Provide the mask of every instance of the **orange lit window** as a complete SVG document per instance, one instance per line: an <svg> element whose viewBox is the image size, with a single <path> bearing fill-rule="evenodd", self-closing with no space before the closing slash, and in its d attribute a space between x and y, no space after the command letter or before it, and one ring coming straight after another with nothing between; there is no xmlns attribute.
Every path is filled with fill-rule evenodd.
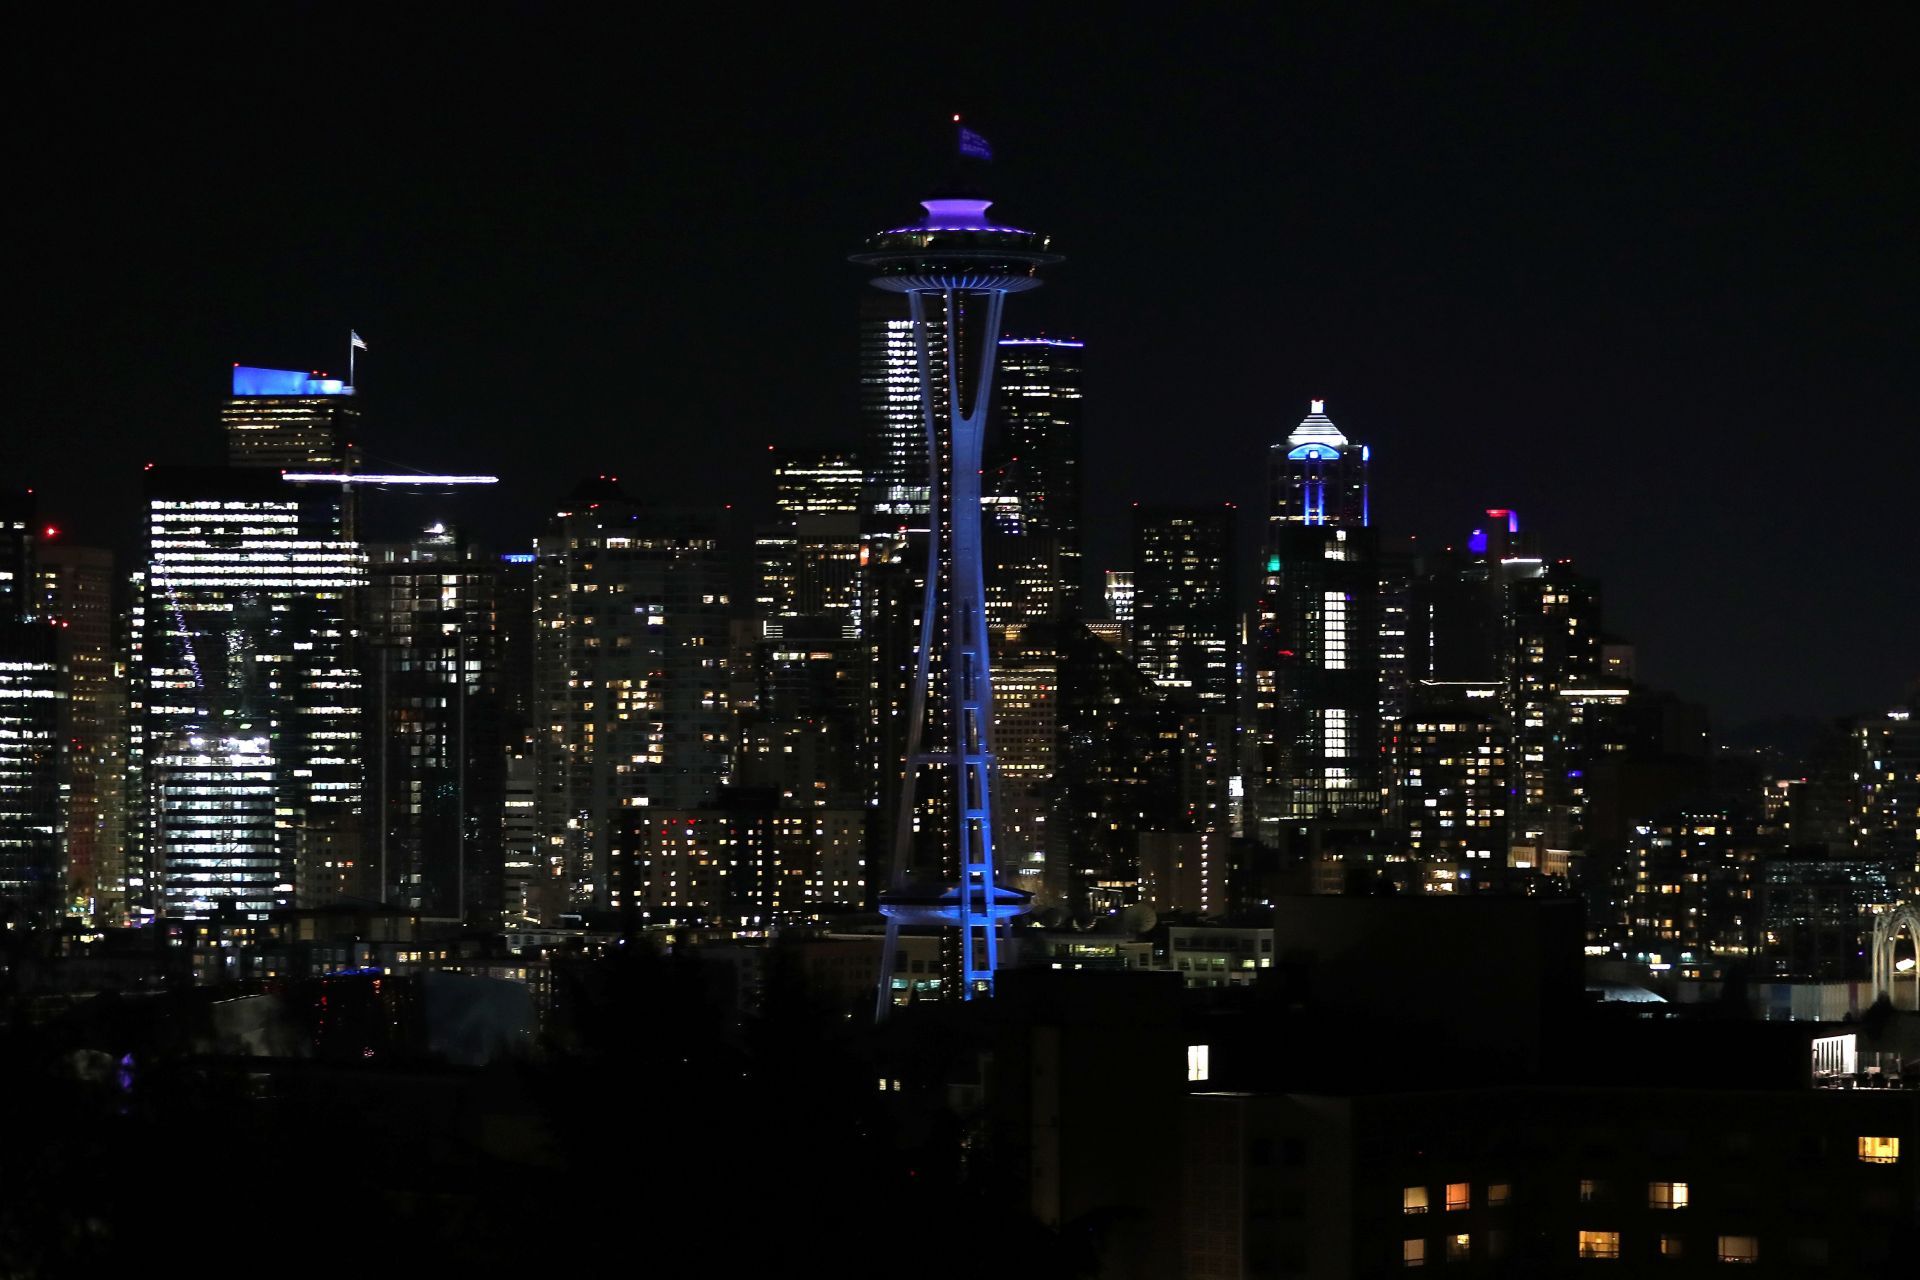
<svg viewBox="0 0 1920 1280"><path fill-rule="evenodd" d="M1464 1210L1470 1208L1471 1201L1470 1184L1465 1182L1446 1184L1446 1206L1447 1211Z"/></svg>
<svg viewBox="0 0 1920 1280"><path fill-rule="evenodd" d="M1578 1234L1578 1256L1583 1259L1617 1259L1620 1255L1620 1233L1616 1231L1580 1230Z"/></svg>
<svg viewBox="0 0 1920 1280"><path fill-rule="evenodd" d="M1403 1266L1412 1267L1424 1266L1426 1259L1426 1243L1424 1239L1409 1239L1403 1241Z"/></svg>
<svg viewBox="0 0 1920 1280"><path fill-rule="evenodd" d="M1892 1164L1898 1162L1900 1153L1900 1141L1898 1137L1875 1137L1863 1136L1858 1139L1858 1157L1863 1162L1881 1164Z"/></svg>
<svg viewBox="0 0 1920 1280"><path fill-rule="evenodd" d="M1411 1186L1403 1189L1403 1212L1409 1214L1426 1213L1429 1207L1428 1192L1426 1186Z"/></svg>
<svg viewBox="0 0 1920 1280"><path fill-rule="evenodd" d="M1649 1208L1659 1210L1683 1209L1689 1205L1689 1185L1684 1182L1651 1182L1649 1186Z"/></svg>

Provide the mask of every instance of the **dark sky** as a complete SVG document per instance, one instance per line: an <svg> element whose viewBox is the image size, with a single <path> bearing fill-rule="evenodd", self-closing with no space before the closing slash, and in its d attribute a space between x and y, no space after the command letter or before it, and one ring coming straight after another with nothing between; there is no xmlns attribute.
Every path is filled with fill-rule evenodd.
<svg viewBox="0 0 1920 1280"><path fill-rule="evenodd" d="M1885 707L1920 673L1920 485L1915 30L1888 11L1712 6L1145 7L1049 5L848 10L804 5L777 19L715 6L712 20L596 21L588 8L166 6L130 24L107 10L10 40L13 330L0 477L35 484L49 513L92 540L130 540L141 463L217 460L217 407L231 362L341 369L349 325L372 344L361 372L373 455L411 466L501 472L499 530L520 540L580 474L611 470L638 492L751 507L765 495L765 444L852 441L857 271L843 260L867 232L906 221L943 163L947 114L959 110L996 145L997 213L1051 233L1070 261L1012 317L1087 339L1095 567L1118 562L1132 499L1259 502L1263 453L1321 395L1344 430L1374 445L1375 517L1391 532L1457 539L1486 505L1514 506L1547 545L1604 578L1610 627L1638 641L1644 677L1708 702L1723 721Z"/></svg>

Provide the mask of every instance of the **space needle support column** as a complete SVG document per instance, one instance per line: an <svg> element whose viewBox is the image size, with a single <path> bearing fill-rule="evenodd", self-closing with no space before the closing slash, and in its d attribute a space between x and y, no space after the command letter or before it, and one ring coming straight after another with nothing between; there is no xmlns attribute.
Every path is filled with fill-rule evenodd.
<svg viewBox="0 0 1920 1280"><path fill-rule="evenodd" d="M955 310L964 296L945 290L951 437L950 511L951 515L950 677L954 763L962 970L969 993L983 985L990 992L998 956L994 916L995 888L990 777L992 768L990 656L984 610L984 580L980 522L980 462L1005 293L995 289L979 295L987 313L981 331L982 351L971 404L962 406L963 333ZM984 927L984 938L976 940L975 931ZM977 956L984 947L984 964Z"/></svg>

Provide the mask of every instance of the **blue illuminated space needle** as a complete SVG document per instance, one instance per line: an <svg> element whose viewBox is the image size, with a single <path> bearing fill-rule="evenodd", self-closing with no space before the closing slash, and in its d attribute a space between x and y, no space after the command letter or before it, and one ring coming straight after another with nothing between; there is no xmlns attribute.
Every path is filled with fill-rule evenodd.
<svg viewBox="0 0 1920 1280"><path fill-rule="evenodd" d="M993 847L992 695L981 544L981 455L1005 299L1041 285L1040 270L1061 260L1039 233L999 224L987 216L991 201L959 185L922 202L921 221L875 234L852 261L874 270L873 286L906 295L910 309L930 485L925 588L889 887L879 897L886 928L876 1016L889 1013L900 927L942 927L957 934L943 969L957 979L964 1000L992 993L1003 930L1026 909L1031 895L997 884ZM985 140L960 126L959 155L986 159ZM921 774L950 782L927 797L916 796Z"/></svg>

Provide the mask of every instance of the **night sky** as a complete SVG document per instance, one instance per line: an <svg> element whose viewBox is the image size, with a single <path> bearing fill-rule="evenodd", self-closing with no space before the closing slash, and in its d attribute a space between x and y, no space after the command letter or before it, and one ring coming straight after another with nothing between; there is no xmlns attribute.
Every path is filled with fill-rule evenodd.
<svg viewBox="0 0 1920 1280"><path fill-rule="evenodd" d="M0 480L29 483L73 536L132 547L141 463L219 460L218 406L232 362L342 370L350 325L372 346L361 370L370 456L403 466L502 473L492 533L518 545L580 475L610 471L643 496L734 504L744 520L766 496L766 444L855 440L855 311L864 280L844 259L868 232L907 221L944 167L952 111L993 141L996 214L1051 233L1068 259L1045 291L1012 302L1012 325L1086 338L1093 569L1121 564L1131 500L1260 502L1265 449L1323 396L1341 427L1374 446L1374 513L1389 532L1457 541L1485 506L1505 506L1605 583L1609 628L1638 642L1643 678L1708 703L1722 722L1881 709L1920 675L1920 485L1915 30L1897 16L1804 7L1306 6L1282 14L1085 5L963 6L869 10L803 5L772 24L749 11L589 26L586 7L454 10L167 6L127 25L111 10L11 41L12 330Z"/></svg>

